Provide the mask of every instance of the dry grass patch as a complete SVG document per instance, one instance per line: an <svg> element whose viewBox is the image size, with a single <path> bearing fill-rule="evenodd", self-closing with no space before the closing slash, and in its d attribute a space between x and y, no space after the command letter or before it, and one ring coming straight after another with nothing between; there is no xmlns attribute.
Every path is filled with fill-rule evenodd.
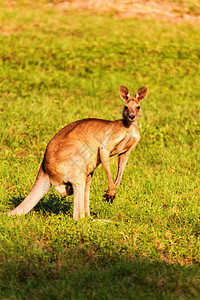
<svg viewBox="0 0 200 300"><path fill-rule="evenodd" d="M135 16L144 17L155 17L162 20L169 20L172 22L177 22L186 21L200 23L200 4L193 2L193 6L189 1L180 1L176 2L168 1L146 1L124 0L123 1L117 0L87 0L83 1L79 0L73 0L71 1L52 1L48 5L54 6L58 9L63 11L72 9L79 10L86 10L106 12L110 12L114 13L119 17L137 17Z"/></svg>

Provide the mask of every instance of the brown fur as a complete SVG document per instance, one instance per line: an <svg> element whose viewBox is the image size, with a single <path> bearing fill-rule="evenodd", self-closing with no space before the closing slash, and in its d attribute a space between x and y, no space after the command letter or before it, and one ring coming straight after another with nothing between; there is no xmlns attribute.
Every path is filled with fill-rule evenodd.
<svg viewBox="0 0 200 300"><path fill-rule="evenodd" d="M90 214L89 209L89 199L91 178L96 167L102 162L108 181L108 189L105 195L106 199L114 200L116 190L120 183L124 169L130 153L136 146L140 139L140 137L137 120L140 114L140 101L145 98L147 91L146 87L139 89L134 97L131 97L128 89L120 85L120 96L125 102L122 120L111 121L93 118L80 120L70 124L65 127L56 134L47 146L42 164L38 173L34 186L29 194L20 205L8 213L9 215L20 214L25 214L33 208L48 190L51 185L63 196L74 194L74 210L73 217L75 220ZM115 182L113 181L110 170L109 157L118 155L118 172Z"/></svg>

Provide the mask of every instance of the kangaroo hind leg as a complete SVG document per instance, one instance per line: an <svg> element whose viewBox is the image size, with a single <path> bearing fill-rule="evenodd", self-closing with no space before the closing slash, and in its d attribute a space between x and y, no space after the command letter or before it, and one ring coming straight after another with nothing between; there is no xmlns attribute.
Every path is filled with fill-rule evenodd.
<svg viewBox="0 0 200 300"><path fill-rule="evenodd" d="M93 172L87 176L86 181L85 189L84 204L84 208L86 216L90 216L90 209L89 207L90 201L89 197L90 199L90 189L91 181L93 174Z"/></svg>
<svg viewBox="0 0 200 300"><path fill-rule="evenodd" d="M75 183L73 184L74 196L74 207L73 218L74 220L78 220L80 218L86 217L85 216L84 200L85 194L85 185L86 185L85 181L79 183Z"/></svg>

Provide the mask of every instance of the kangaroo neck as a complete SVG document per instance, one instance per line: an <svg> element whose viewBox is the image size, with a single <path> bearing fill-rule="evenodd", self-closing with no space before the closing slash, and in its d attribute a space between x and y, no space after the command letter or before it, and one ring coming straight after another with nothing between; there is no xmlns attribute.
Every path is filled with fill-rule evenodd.
<svg viewBox="0 0 200 300"><path fill-rule="evenodd" d="M123 122L123 126L127 128L129 128L136 125L137 124L137 120L136 120L132 122L128 121L127 119L123 119L122 122Z"/></svg>

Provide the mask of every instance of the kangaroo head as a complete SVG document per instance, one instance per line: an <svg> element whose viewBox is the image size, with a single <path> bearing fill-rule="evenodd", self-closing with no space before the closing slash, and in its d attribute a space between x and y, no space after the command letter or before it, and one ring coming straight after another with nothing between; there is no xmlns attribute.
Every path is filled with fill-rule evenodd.
<svg viewBox="0 0 200 300"><path fill-rule="evenodd" d="M123 120L126 122L131 123L135 121L139 116L141 112L140 103L146 96L147 92L147 87L144 86L137 91L134 97L131 96L129 91L126 87L122 86L120 86L119 90L120 96L125 102L124 108L123 111Z"/></svg>

